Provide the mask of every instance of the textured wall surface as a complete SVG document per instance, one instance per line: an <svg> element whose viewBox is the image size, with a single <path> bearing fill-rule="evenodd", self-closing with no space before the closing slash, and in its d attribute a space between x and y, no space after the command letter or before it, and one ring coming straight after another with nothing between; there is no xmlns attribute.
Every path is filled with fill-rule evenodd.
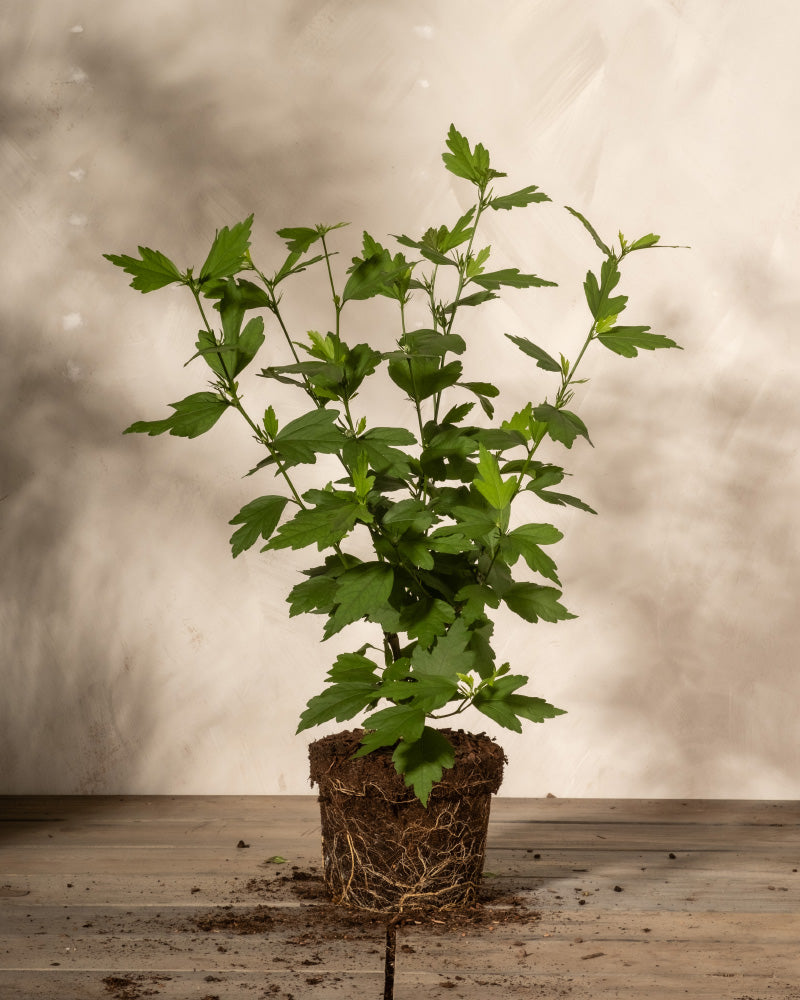
<svg viewBox="0 0 800 1000"><path fill-rule="evenodd" d="M229 556L227 521L244 503L269 489L269 480L241 479L256 457L246 430L231 419L197 441L120 435L129 422L165 415L167 403L205 387L198 363L185 368L197 330L191 301L178 290L138 296L100 254L158 246L181 264L201 263L215 229L255 213L254 250L269 268L282 254L274 229L349 219L339 243L344 262L356 251L362 227L379 237L454 220L467 205L468 188L443 170L440 157L449 122L488 146L513 188L538 183L555 203L491 218L486 237L499 261L559 281L560 288L514 292L483 310L472 373L520 396L543 374L504 340L504 331L529 336L551 351L573 353L586 331L581 277L600 262L592 242L559 205L576 205L604 234L656 232L691 249L640 254L622 277L632 319L676 339L685 348L628 361L597 349L575 405L596 444L557 454L575 476L570 485L600 516L545 511L567 534L557 553L567 604L579 620L532 627L508 618L498 624L499 655L535 675L531 689L570 711L567 716L502 738L510 759L506 795L796 797L800 794L798 642L800 638L798 263L800 259L798 5L792 0L446 0L385 4L359 0L30 2L0 11L0 209L2 216L0 326L0 792L293 793L307 791L305 737L293 737L296 717L337 651L360 644L345 633L320 648L318 622L289 621L283 599L305 561L302 554ZM286 306L295 329L326 328L331 318L310 280Z"/></svg>

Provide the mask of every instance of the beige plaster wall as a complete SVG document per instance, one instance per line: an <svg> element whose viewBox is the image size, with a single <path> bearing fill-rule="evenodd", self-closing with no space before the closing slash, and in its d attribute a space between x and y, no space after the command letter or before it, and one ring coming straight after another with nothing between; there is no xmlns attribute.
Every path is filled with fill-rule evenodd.
<svg viewBox="0 0 800 1000"><path fill-rule="evenodd" d="M100 254L157 246L184 264L201 262L215 229L256 212L254 248L269 267L279 256L278 227L345 219L342 260L356 250L360 231L416 233L463 210L468 191L440 165L448 123L487 145L516 188L535 182L553 197L553 204L491 219L488 237L500 261L559 280L559 290L520 292L485 310L473 377L494 376L513 397L541 376L501 335L526 334L552 351L574 352L587 323L579 282L597 251L558 204L578 206L605 234L655 232L693 249L639 255L625 271L631 318L676 339L686 348L629 361L596 352L577 406L597 445L563 453L578 492L601 516L546 511L568 534L558 553L566 600L578 621L533 627L503 618L499 654L536 676L531 690L570 710L564 718L502 737L510 759L504 792L511 795L796 797L800 791L798 735L798 445L799 73L795 52L800 10L792 0L448 0L444 2L131 0L28 0L0 11L0 209L2 213L0 327L0 792L295 793L306 791L305 737L293 738L296 717L335 653L361 641L347 634L319 649L317 622L289 622L283 602L303 555L229 557L227 520L270 483L240 478L256 457L247 433L231 420L198 441L121 436L130 421L164 415L167 403L205 386L198 364L183 369L197 328L191 305L178 291L136 296ZM329 316L309 283L287 307L296 327L327 327Z"/></svg>

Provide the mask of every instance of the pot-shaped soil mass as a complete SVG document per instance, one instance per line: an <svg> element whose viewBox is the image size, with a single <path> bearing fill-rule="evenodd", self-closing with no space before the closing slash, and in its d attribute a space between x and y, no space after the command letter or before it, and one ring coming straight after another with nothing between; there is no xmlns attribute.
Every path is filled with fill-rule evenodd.
<svg viewBox="0 0 800 1000"><path fill-rule="evenodd" d="M312 743L309 749L311 781L319 786L325 883L333 902L384 912L474 904L483 870L491 795L500 788L506 758L501 747L484 734L476 735L461 731L441 730L455 748L455 763L432 790L426 809L406 785L391 762L392 747L353 759L364 731L354 730L328 736Z"/></svg>

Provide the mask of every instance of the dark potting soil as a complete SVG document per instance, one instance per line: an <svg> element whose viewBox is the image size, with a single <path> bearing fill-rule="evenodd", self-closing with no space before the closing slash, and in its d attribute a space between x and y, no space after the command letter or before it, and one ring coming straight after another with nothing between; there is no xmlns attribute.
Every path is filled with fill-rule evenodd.
<svg viewBox="0 0 800 1000"><path fill-rule="evenodd" d="M505 756L502 748L486 735L450 730L440 730L454 748L455 764L444 771L424 807L394 768L391 746L354 759L363 735L363 729L336 733L311 743L309 751L311 781L318 784L326 884L331 901L383 912L401 912L422 907L468 906L475 903L482 873L491 796L501 785Z"/></svg>
<svg viewBox="0 0 800 1000"><path fill-rule="evenodd" d="M412 803L416 801L413 791L405 786L404 779L396 772L392 759L393 747L382 748L360 758L352 758L360 746L365 730L356 729L332 734L315 741L309 747L310 775L312 784L318 784L322 792L324 782L334 776L343 781L343 776L381 797L389 796L397 803ZM446 795L461 794L476 786L495 794L501 785L506 757L501 747L485 734L474 734L462 730L440 729L440 733L452 744L455 752L455 765L443 771L442 778L431 793L431 803ZM419 812L424 812L423 806L419 805Z"/></svg>

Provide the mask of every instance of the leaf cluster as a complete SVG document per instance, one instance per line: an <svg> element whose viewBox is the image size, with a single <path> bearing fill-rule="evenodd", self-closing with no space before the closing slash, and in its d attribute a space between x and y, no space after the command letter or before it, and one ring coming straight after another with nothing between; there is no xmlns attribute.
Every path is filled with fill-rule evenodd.
<svg viewBox="0 0 800 1000"><path fill-rule="evenodd" d="M326 722L362 718L365 734L359 754L390 747L396 767L423 803L454 758L451 745L432 723L459 715L471 707L512 732L562 713L543 698L522 693L529 677L497 662L493 642L495 612L502 607L530 623L568 621L555 561L548 551L563 535L548 519L519 522L519 496L594 513L586 502L559 488L568 473L539 449L592 441L583 419L571 408L580 363L593 342L625 358L678 345L646 326L618 323L629 299L618 291L624 257L659 244L654 233L612 248L577 210L567 209L583 225L604 257L598 269L588 271L583 285L591 326L573 361L553 354L521 333L505 334L526 360L530 385L544 377L542 396L498 417L499 388L469 367L469 344L456 329L457 317L511 290L552 287L554 282L492 260L492 249L476 241L484 212L520 209L551 200L535 185L496 195L493 183L507 175L491 166L489 151L450 127L442 160L447 170L474 186L474 204L451 225L430 226L421 236L398 235L396 253L364 232L359 253L338 279L327 238L344 224L288 227L277 231L288 253L270 274L255 265L250 248L252 217L217 232L202 267L181 270L162 252L139 246L139 256L108 254L107 259L132 277L131 286L144 294L173 284L187 287L196 302L201 323L191 358L206 365L209 386L171 405L169 416L131 424L125 432L196 437L210 430L228 410L237 412L264 451L250 475L271 472L279 488L252 499L231 519L233 557L259 545L262 551L309 548L319 554L288 595L289 615L319 615L323 641L362 621L374 624L376 642L336 657L323 686L302 712L298 732ZM291 335L280 308L284 281L315 266L331 290L331 330ZM344 330L355 303L379 297L392 301L398 329L391 351L347 340ZM360 390L372 378L383 379L407 400L409 420L389 427L358 411ZM259 372L267 389L263 416L246 408L237 378L264 350L268 359ZM293 387L305 402L303 413L284 422L269 401L274 382ZM296 467L315 465L322 455L327 459L318 485L301 493L294 478ZM406 306L416 296L428 306L429 322L418 330L406 327ZM340 474L329 482L332 461Z"/></svg>

